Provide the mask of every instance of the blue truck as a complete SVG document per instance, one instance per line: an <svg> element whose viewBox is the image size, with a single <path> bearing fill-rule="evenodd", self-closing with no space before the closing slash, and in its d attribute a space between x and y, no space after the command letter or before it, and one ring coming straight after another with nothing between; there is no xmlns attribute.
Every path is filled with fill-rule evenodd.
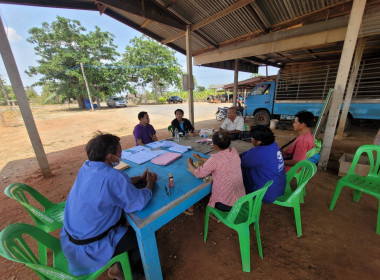
<svg viewBox="0 0 380 280"><path fill-rule="evenodd" d="M268 125L271 118L278 119L292 119L296 113L302 110L306 110L312 112L315 116L319 116L325 101L329 88L333 88L336 75L337 65L334 69L330 64L329 68L323 65L319 67L315 66L308 69L303 68L297 69L290 69L281 70L278 75L276 81L263 82L256 85L250 93L245 97L246 113L249 116L253 116L256 124ZM346 125L348 126L351 119L363 119L380 120L380 79L374 78L368 61L366 67L361 68L359 72L362 75L358 77L355 85ZM380 67L380 61L372 61L373 67Z"/></svg>

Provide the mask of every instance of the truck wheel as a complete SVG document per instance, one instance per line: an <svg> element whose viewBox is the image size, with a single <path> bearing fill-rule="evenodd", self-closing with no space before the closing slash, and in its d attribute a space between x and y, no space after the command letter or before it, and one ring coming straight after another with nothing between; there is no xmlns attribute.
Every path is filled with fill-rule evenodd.
<svg viewBox="0 0 380 280"><path fill-rule="evenodd" d="M260 110L256 112L254 116L255 125L269 125L270 121L270 116L268 112L264 110Z"/></svg>

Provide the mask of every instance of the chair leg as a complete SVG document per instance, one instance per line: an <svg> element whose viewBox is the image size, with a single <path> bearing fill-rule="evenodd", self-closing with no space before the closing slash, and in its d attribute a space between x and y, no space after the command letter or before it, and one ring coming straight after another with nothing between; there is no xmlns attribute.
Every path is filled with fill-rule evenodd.
<svg viewBox="0 0 380 280"><path fill-rule="evenodd" d="M249 272L251 271L250 264L250 238L249 225L238 230L239 241L240 247L241 256L242 266L244 272Z"/></svg>
<svg viewBox="0 0 380 280"><path fill-rule="evenodd" d="M209 206L206 207L205 220L204 235L204 242L208 241L207 240L208 230L209 220L210 210Z"/></svg>
<svg viewBox="0 0 380 280"><path fill-rule="evenodd" d="M262 259L263 259L263 255L261 241L260 231L259 224L257 221L255 224L254 222L254 228L256 232L257 245L258 249L259 255L261 258Z"/></svg>
<svg viewBox="0 0 380 280"><path fill-rule="evenodd" d="M378 214L377 221L376 232L379 236L380 234L380 199L379 202Z"/></svg>
<svg viewBox="0 0 380 280"><path fill-rule="evenodd" d="M46 265L47 265L47 249L42 243L38 242L38 248L39 260L41 264Z"/></svg>
<svg viewBox="0 0 380 280"><path fill-rule="evenodd" d="M294 207L293 205L294 210L295 220L297 233L297 237L300 237L302 234L301 216L300 211L300 205L299 203L295 203Z"/></svg>
<svg viewBox="0 0 380 280"><path fill-rule="evenodd" d="M354 194L353 199L354 202L359 202L362 194L362 192L358 190L354 190Z"/></svg>
<svg viewBox="0 0 380 280"><path fill-rule="evenodd" d="M340 194L341 190L343 186L344 185L339 184L339 181L338 183L335 190L331 203L329 209L332 210L333 210L337 200Z"/></svg>
<svg viewBox="0 0 380 280"><path fill-rule="evenodd" d="M126 256L125 260L121 262L120 263L122 267L122 269L124 276L125 279L132 279L132 273L130 264L129 260L129 256Z"/></svg>
<svg viewBox="0 0 380 280"><path fill-rule="evenodd" d="M302 191L299 197L299 201L300 203L304 203L304 194Z"/></svg>

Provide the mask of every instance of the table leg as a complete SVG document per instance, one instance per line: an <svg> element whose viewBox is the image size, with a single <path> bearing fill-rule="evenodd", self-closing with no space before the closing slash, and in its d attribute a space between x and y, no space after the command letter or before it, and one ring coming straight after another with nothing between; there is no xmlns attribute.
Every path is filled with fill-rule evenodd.
<svg viewBox="0 0 380 280"><path fill-rule="evenodd" d="M145 275L146 280L161 280L163 279L158 251L157 244L154 231L141 235L137 234L137 239L139 247L141 257L144 269Z"/></svg>

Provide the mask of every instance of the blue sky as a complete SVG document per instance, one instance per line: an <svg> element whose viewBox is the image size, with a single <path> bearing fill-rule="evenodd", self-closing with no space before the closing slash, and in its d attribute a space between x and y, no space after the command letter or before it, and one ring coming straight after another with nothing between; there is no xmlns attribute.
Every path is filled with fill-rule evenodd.
<svg viewBox="0 0 380 280"><path fill-rule="evenodd" d="M38 57L34 54L34 46L26 41L28 34L28 30L33 27L41 27L42 22L46 22L50 23L56 19L57 15L73 19L79 20L84 27L88 30L94 30L95 25L99 26L102 31L107 31L115 35L114 42L118 47L118 53L124 53L126 46L133 37L137 36L141 36L141 33L105 15L100 16L98 12L48 8L14 5L0 4L0 14L7 32L10 43L24 86L30 85L37 81L38 77L30 77L24 72L29 66L38 65L37 62ZM193 66L193 73L196 79L198 85L207 87L213 84L225 84L233 82L233 71L227 70L221 70L205 67ZM9 83L7 75L2 59L0 57L0 76ZM184 71L186 71L186 57L179 53L175 53ZM250 77L250 73L239 72L239 81ZM278 71L270 66L269 75L276 74ZM259 73L265 76L265 67L259 67Z"/></svg>

